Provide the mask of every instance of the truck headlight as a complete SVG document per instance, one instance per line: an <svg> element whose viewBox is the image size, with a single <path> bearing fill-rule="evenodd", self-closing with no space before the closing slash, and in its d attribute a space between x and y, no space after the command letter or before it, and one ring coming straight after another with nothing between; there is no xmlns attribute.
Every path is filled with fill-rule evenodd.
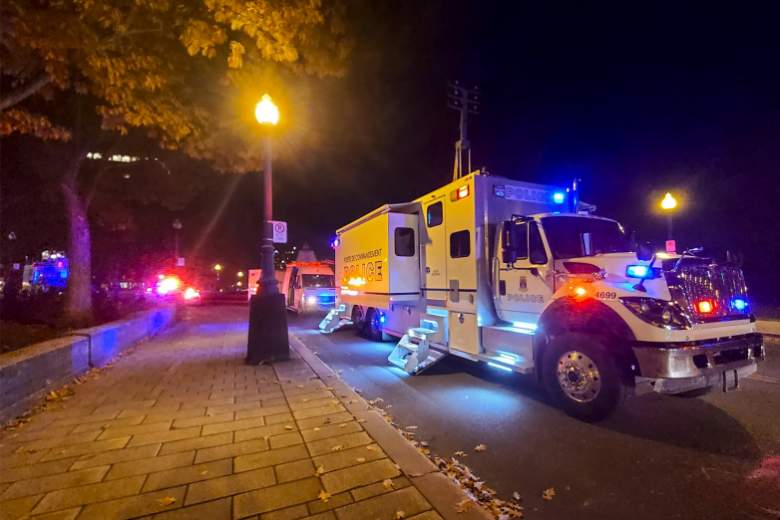
<svg viewBox="0 0 780 520"><path fill-rule="evenodd" d="M690 328L691 324L689 319L681 309L675 303L659 299L644 297L624 297L619 299L631 312L644 321L658 327L681 330Z"/></svg>
<svg viewBox="0 0 780 520"><path fill-rule="evenodd" d="M317 303L317 299L316 296L311 295L306 297L306 303L310 305L313 305Z"/></svg>

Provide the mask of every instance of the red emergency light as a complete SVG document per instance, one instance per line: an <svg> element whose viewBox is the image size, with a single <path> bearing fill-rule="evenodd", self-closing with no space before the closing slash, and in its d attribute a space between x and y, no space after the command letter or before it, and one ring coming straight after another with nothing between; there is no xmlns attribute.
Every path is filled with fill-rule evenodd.
<svg viewBox="0 0 780 520"><path fill-rule="evenodd" d="M468 184L461 186L455 190L451 194L451 201L455 201L463 199L469 196L470 190Z"/></svg>
<svg viewBox="0 0 780 520"><path fill-rule="evenodd" d="M715 305L713 301L709 300L699 300L696 304L697 311L701 314L709 314L715 311Z"/></svg>

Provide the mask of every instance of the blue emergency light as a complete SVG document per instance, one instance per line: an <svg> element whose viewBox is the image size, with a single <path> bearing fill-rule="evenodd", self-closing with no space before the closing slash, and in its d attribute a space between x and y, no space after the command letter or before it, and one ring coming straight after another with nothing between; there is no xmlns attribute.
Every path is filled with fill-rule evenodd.
<svg viewBox="0 0 780 520"><path fill-rule="evenodd" d="M564 203L566 198L566 194L561 191L557 191L553 193L553 197L552 198L554 203L557 204L562 204Z"/></svg>
<svg viewBox="0 0 780 520"><path fill-rule="evenodd" d="M630 278L647 279L651 279L656 277L657 271L651 267L647 265L636 264L634 265L628 265L626 268L626 276Z"/></svg>

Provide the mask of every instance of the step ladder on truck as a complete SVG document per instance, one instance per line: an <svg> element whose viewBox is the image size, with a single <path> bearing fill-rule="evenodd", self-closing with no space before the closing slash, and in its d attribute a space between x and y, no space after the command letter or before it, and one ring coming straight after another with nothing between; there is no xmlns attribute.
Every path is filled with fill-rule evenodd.
<svg viewBox="0 0 780 520"><path fill-rule="evenodd" d="M418 374L447 355L455 355L502 370L534 375L566 412L589 421L609 416L627 394L653 391L666 394L694 394L711 388L734 389L740 379L753 373L764 356L763 339L757 332L741 268L692 250L681 254L656 253L631 243L619 222L593 214L596 208L578 200L577 189L526 183L475 171L409 203L384 205L338 230L335 238L337 305L320 326L327 334L349 324L371 339L398 338L388 362L412 374Z"/></svg>

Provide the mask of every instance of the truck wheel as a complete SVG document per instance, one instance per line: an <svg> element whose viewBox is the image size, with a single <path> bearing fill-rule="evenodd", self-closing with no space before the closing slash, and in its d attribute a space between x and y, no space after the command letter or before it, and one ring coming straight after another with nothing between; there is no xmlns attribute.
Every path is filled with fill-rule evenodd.
<svg viewBox="0 0 780 520"><path fill-rule="evenodd" d="M587 421L597 421L605 418L612 414L625 398L626 390L617 362L608 352L606 345L597 338L585 334L569 333L552 339L543 353L543 382L550 397L562 407L569 415Z"/></svg>
<svg viewBox="0 0 780 520"><path fill-rule="evenodd" d="M376 341L383 341L384 337L382 330L382 325L380 319L381 313L373 308L369 308L366 315L364 331L367 338Z"/></svg>
<svg viewBox="0 0 780 520"><path fill-rule="evenodd" d="M363 313L361 307L355 304L352 309L351 316L351 320L353 324L358 335L363 335L364 324Z"/></svg>

